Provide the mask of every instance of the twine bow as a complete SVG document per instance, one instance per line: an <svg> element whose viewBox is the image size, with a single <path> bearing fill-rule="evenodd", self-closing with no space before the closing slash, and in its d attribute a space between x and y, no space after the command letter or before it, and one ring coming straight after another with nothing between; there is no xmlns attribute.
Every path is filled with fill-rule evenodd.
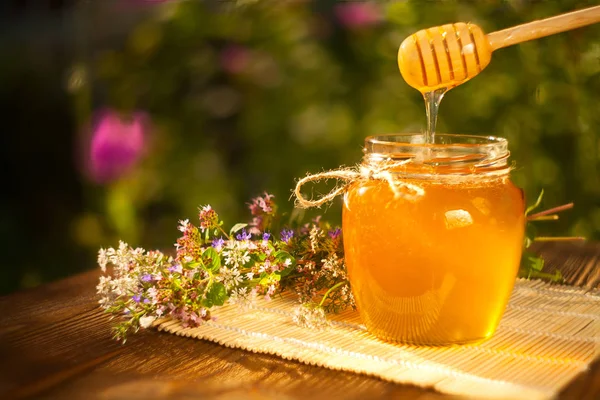
<svg viewBox="0 0 600 400"><path fill-rule="evenodd" d="M339 195L345 192L348 186L352 183L358 180L379 180L386 181L394 194L394 198L402 197L408 200L414 201L425 194L424 190L419 186L396 179L390 171L395 168L404 165L411 160L404 160L397 162L385 161L382 165L375 167L361 165L353 168L339 169L306 176L298 181L295 189L296 205L301 208L319 207L324 204L329 202ZM329 179L334 179L347 182L344 185L338 186L325 195L315 200L304 197L301 192L302 186L307 183L320 181Z"/></svg>

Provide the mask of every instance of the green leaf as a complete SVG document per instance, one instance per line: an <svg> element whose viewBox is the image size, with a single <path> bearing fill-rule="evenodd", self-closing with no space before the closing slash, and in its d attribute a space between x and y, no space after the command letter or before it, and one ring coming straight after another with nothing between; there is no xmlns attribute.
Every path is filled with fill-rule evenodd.
<svg viewBox="0 0 600 400"><path fill-rule="evenodd" d="M219 253L213 248L209 246L203 253L203 258L205 258L205 266L206 270L216 273L218 272L221 266L221 261Z"/></svg>
<svg viewBox="0 0 600 400"><path fill-rule="evenodd" d="M531 223L527 223L525 229L525 239L524 246L527 250L533 242L534 239L537 235L537 228Z"/></svg>
<svg viewBox="0 0 600 400"><path fill-rule="evenodd" d="M521 267L519 272L519 276L527 278L542 277L542 275L550 275L548 274L544 274L541 272L544 266L544 260L534 254L524 250L521 261ZM546 276L547 279L549 276Z"/></svg>
<svg viewBox="0 0 600 400"><path fill-rule="evenodd" d="M527 215L532 211L536 209L540 205L543 198L544 192L544 190L542 189L535 203L527 208L525 214L526 215Z"/></svg>
<svg viewBox="0 0 600 400"><path fill-rule="evenodd" d="M533 256L531 257L528 258L528 259L530 263L530 268L537 271L541 271L543 269L544 265L544 261L542 258Z"/></svg>
<svg viewBox="0 0 600 400"><path fill-rule="evenodd" d="M211 285L206 294L205 304L207 307L216 306L222 306L227 299L227 292L225 287L221 282L216 282Z"/></svg>
<svg viewBox="0 0 600 400"><path fill-rule="evenodd" d="M288 259L290 259L292 262L292 266L295 262L295 260L288 252L280 250L281 251L277 251L274 255L277 261L280 262L284 262Z"/></svg>
<svg viewBox="0 0 600 400"><path fill-rule="evenodd" d="M232 235L236 232L244 228L249 225L246 223L238 223L232 227L230 231L230 235Z"/></svg>
<svg viewBox="0 0 600 400"><path fill-rule="evenodd" d="M185 264L187 269L188 268L193 269L199 267L199 266L203 266L203 263L200 261L194 261L192 262L188 262L190 263Z"/></svg>

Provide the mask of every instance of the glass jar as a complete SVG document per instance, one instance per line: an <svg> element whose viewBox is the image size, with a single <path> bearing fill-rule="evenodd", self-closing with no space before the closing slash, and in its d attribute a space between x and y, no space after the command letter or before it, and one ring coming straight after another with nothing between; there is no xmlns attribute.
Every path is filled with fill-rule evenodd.
<svg viewBox="0 0 600 400"><path fill-rule="evenodd" d="M510 181L508 141L501 138L463 135L436 134L435 144L426 144L422 133L367 137L364 152L363 169L376 170L386 163L404 160L408 162L389 171L394 180L374 179L358 180L349 186L344 196L343 217L343 233L346 265L359 312L369 331L384 340L416 344L439 345L475 342L490 337L498 325L511 293L520 263L525 223L523 192ZM396 196L391 186L394 181L418 185L423 191L418 197Z"/></svg>

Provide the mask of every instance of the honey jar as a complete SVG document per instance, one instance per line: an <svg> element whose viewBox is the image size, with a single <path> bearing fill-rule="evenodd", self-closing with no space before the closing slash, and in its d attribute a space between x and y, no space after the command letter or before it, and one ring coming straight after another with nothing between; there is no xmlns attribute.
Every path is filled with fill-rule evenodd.
<svg viewBox="0 0 600 400"><path fill-rule="evenodd" d="M523 192L510 181L508 142L501 138L463 135L436 134L435 143L426 143L424 134L397 134L368 137L365 142L363 168L376 171L385 163L405 161L386 171L392 179L362 179L351 183L344 194L343 217L343 233L346 266L359 313L369 331L383 340L414 344L443 345L476 342L490 337L497 327L508 302L518 270L521 256L525 224ZM421 188L418 196L404 196L394 188L394 181Z"/></svg>

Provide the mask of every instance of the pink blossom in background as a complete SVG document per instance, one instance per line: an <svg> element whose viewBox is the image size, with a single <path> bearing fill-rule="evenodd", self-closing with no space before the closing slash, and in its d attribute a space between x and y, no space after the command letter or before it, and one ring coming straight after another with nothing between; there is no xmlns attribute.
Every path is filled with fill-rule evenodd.
<svg viewBox="0 0 600 400"><path fill-rule="evenodd" d="M359 28L378 24L382 19L381 11L378 5L370 2L353 2L351 3L345 3L336 5L334 11L337 18L341 24L349 28Z"/></svg>
<svg viewBox="0 0 600 400"><path fill-rule="evenodd" d="M245 70L249 63L250 59L250 52L247 48L237 45L229 45L223 49L220 55L220 61L222 68L226 71L230 73L235 74L239 73Z"/></svg>
<svg viewBox="0 0 600 400"><path fill-rule="evenodd" d="M147 138L147 130L148 126L146 114L139 112L126 116L120 114L113 110L107 109L97 113L96 121L92 129L90 149L89 167L92 179L98 183L105 183L115 180L129 172L138 162L143 155Z"/></svg>

